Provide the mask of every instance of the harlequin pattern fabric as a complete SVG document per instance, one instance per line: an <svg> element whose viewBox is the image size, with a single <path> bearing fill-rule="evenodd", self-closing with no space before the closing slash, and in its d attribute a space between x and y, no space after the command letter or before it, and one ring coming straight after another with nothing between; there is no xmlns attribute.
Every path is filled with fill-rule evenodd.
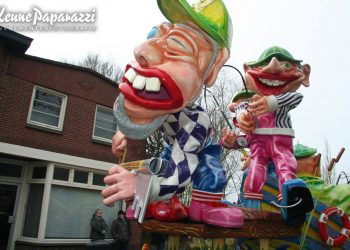
<svg viewBox="0 0 350 250"><path fill-rule="evenodd" d="M181 111L170 115L162 126L162 131L164 132L165 148L161 156L167 163L166 169L161 175L157 176L160 187L159 198L164 199L168 198L177 193L181 193L188 184L193 180L194 188L205 191L218 193L222 192L226 184L226 176L220 161L220 149L218 145L213 145L210 136L212 129L208 114L199 106L195 104L190 107L187 107ZM202 178L207 178L207 182L202 182L196 179Z"/></svg>

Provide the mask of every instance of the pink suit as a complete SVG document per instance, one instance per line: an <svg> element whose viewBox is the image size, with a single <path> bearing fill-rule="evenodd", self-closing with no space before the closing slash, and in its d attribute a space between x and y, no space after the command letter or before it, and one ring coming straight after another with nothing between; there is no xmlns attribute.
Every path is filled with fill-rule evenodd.
<svg viewBox="0 0 350 250"><path fill-rule="evenodd" d="M245 182L244 193L245 198L258 200L263 199L262 188L265 182L267 171L268 163L271 159L275 166L277 175L279 180L279 189L281 193L283 183L288 180L296 178L296 167L297 163L293 153L293 145L292 141L293 137L293 130L290 128L284 128L282 129L276 128L276 113L267 113L257 117L259 126L252 134L248 135L248 141L250 144L251 159L249 171ZM279 193L279 200L281 199L281 195Z"/></svg>

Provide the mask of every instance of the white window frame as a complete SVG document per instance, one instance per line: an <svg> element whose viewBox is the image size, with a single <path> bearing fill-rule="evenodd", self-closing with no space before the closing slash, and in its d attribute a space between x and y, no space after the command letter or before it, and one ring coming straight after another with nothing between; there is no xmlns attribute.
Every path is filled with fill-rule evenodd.
<svg viewBox="0 0 350 250"><path fill-rule="evenodd" d="M23 231L25 220L26 209L24 205L22 205L21 218L21 224L19 227L17 234L18 239L26 242L41 243L86 243L90 242L90 239L70 239L60 238L54 239L46 238L46 230L48 214L49 203L51 195L51 189L53 185L60 186L83 189L87 190L96 191L102 191L106 186L92 185L92 174L98 174L105 175L107 172L107 170L90 169L89 168L79 167L67 164L63 164L52 162L31 162L25 170L27 172L24 174L26 182L25 181L26 188L22 189L26 192L22 204L27 202L30 184L44 184L44 191L42 201L41 215L40 215L38 235L36 238L29 237L23 236ZM53 179L54 169L56 167L70 169L69 180L65 181L57 180ZM73 181L73 178L75 170L84 171L89 173L88 183L78 183ZM32 174L33 168L40 166L46 166L47 170L45 179L32 179ZM118 204L121 209L121 203L117 202L117 206Z"/></svg>
<svg viewBox="0 0 350 250"><path fill-rule="evenodd" d="M97 112L98 108L101 108L108 111L111 111L113 115L113 110L114 109L110 108L100 105L96 105L95 113L94 124L92 134L92 139L95 141L101 142L103 143L112 144L112 139L109 139L111 140L101 137L97 136L96 137L94 133L95 129L97 116ZM117 128L116 129L117 131Z"/></svg>
<svg viewBox="0 0 350 250"><path fill-rule="evenodd" d="M60 133L63 129L63 125L65 116L65 114L67 103L68 96L64 94L50 89L35 85L33 89L31 102L30 105L27 120L27 124L45 128L51 130L60 131ZM58 126L54 126L39 122L31 120L31 115L33 110L33 104L35 99L35 95L37 90L43 91L60 97L62 98L62 104L60 112L59 121Z"/></svg>

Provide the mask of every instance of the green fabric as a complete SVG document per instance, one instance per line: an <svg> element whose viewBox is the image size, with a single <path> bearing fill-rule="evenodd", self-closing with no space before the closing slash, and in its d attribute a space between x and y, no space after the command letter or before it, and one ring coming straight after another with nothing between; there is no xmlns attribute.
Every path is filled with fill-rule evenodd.
<svg viewBox="0 0 350 250"><path fill-rule="evenodd" d="M324 185L324 181L317 177L300 177L307 185L311 192L313 197L315 198L319 196L319 201L325 204L330 207L337 207L341 208L350 216L350 184L330 185Z"/></svg>
<svg viewBox="0 0 350 250"><path fill-rule="evenodd" d="M224 47L230 50L232 38L232 23L228 12L222 0L199 0L192 6L185 0L157 0L159 7L163 14L170 22L175 23L185 23L189 22L194 24L205 32L222 47Z"/></svg>
<svg viewBox="0 0 350 250"><path fill-rule="evenodd" d="M285 49L277 46L272 46L272 47L265 49L257 61L254 61L246 63L246 65L251 66L259 66L259 65L269 61L273 58L271 57L276 57L278 60L292 62L290 63L294 63L301 64L299 63L303 61L301 60L294 59L294 57Z"/></svg>
<svg viewBox="0 0 350 250"><path fill-rule="evenodd" d="M255 93L249 90L245 91L247 90L243 89L241 90L233 97L232 102L234 102L241 98L248 98L252 97Z"/></svg>
<svg viewBox="0 0 350 250"><path fill-rule="evenodd" d="M317 149L313 148L310 148L301 144L296 144L294 147L294 155L296 159L300 159L306 157L311 156L317 153Z"/></svg>

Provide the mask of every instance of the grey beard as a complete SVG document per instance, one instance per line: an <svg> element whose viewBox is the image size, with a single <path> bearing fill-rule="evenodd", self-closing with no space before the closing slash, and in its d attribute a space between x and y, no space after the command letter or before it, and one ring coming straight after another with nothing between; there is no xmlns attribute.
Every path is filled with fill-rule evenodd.
<svg viewBox="0 0 350 250"><path fill-rule="evenodd" d="M149 124L141 125L133 123L129 118L125 112L124 105L124 101L125 97L120 93L114 105L114 115L116 119L118 125L118 129L129 138L137 140L145 139L158 130L162 125L168 116L169 115L164 115L157 118Z"/></svg>

